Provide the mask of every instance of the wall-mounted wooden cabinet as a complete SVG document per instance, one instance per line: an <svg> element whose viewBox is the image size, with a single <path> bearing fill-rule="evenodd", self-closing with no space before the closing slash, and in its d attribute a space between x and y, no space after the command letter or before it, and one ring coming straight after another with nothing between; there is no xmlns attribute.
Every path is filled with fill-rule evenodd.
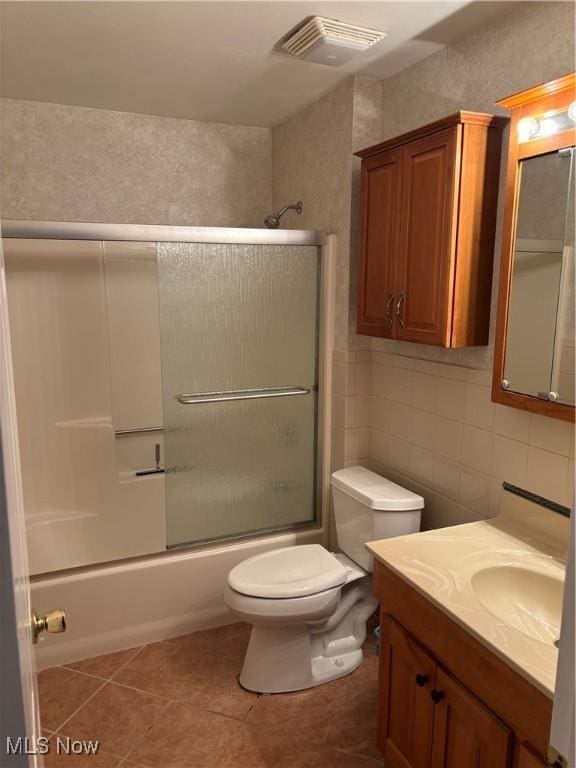
<svg viewBox="0 0 576 768"><path fill-rule="evenodd" d="M448 347L482 345L488 342L492 272L502 129L507 119L477 113L459 112L447 118L357 153L362 159L362 234L359 278L358 333Z"/></svg>

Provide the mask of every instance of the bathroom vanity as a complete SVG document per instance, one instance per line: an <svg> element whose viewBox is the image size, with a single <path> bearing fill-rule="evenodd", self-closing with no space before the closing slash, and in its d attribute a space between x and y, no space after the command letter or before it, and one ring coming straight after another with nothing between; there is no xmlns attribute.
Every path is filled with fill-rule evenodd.
<svg viewBox="0 0 576 768"><path fill-rule="evenodd" d="M504 492L501 514L495 519L368 544L375 559L374 591L380 601L381 639L378 743L387 765L391 768L529 768L546 765L557 659L556 642L559 630L569 518Z"/></svg>

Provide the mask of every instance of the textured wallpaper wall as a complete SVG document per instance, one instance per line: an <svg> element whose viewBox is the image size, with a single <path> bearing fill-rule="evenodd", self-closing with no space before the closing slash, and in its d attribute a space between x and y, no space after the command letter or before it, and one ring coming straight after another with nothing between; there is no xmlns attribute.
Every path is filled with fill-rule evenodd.
<svg viewBox="0 0 576 768"><path fill-rule="evenodd" d="M107 222L200 226L260 226L271 205L271 131L266 128L237 126L25 101L2 99L0 107L0 156L3 170L0 191L1 212L4 218L38 220Z"/></svg>
<svg viewBox="0 0 576 768"><path fill-rule="evenodd" d="M573 68L573 7L571 3L522 3L498 19L457 40L442 51L385 81L357 77L273 130L274 206L300 196L305 202L304 226L335 231L339 238L336 309L337 321L333 369L332 468L363 462L424 495L427 505L423 524L432 527L479 519L496 513L503 478L566 504L573 494L574 437L569 425L490 403L490 389L493 346L460 350L444 350L428 346L359 337L355 334L357 253L359 232L358 163L351 153L461 109L500 112L493 102L511 93L566 73ZM499 266L500 224L495 245L495 275Z"/></svg>
<svg viewBox="0 0 576 768"><path fill-rule="evenodd" d="M444 49L382 83L381 141L395 136L462 109L499 114L509 114L494 104L497 100L529 87L561 76L574 69L574 5L569 2L533 2L517 4L510 3L511 11L481 26L474 32L458 39ZM380 341L375 348L396 354L404 354L451 364L486 368L492 366L492 343L486 348L444 351L420 345ZM495 246L495 257L492 306L494 311L498 278L502 208L500 203ZM496 314L492 311L492 337L494 332ZM506 148L508 133L506 129L503 142ZM504 167L505 150L502 155Z"/></svg>
<svg viewBox="0 0 576 768"><path fill-rule="evenodd" d="M273 208L298 200L305 202L303 215L287 214L282 223L283 227L318 229L338 235L338 249L336 271L336 331L339 335L347 333L348 322L350 215L351 197L353 100L354 80L350 78L335 90L285 122L272 129L273 161Z"/></svg>

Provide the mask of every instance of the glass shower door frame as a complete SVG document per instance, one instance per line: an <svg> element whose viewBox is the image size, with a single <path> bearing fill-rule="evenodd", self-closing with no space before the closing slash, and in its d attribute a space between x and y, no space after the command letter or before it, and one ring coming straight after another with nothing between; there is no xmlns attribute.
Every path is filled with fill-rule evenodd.
<svg viewBox="0 0 576 768"><path fill-rule="evenodd" d="M332 367L331 363L334 335L334 263L336 244L336 236L310 230L275 230L240 228L225 228L59 222L5 220L1 222L3 238L146 242L157 244L161 242L179 242L262 245L310 245L319 247L319 277L317 361L318 371L318 398L316 424L316 456L315 479L316 491L315 520L305 523L232 537L219 543L229 543L239 539L260 538L277 535L283 532L322 529L324 521L324 512L328 507L330 480L330 426ZM183 544L175 550L205 548L206 543Z"/></svg>

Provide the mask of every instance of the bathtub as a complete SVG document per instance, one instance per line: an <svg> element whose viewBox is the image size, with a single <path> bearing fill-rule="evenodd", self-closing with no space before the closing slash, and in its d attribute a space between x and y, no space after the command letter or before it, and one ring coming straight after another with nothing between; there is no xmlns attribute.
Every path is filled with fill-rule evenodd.
<svg viewBox="0 0 576 768"><path fill-rule="evenodd" d="M59 607L66 611L67 625L66 634L42 635L37 646L36 659L38 669L64 664L232 622L233 618L224 604L223 594L229 569L248 557L272 549L300 544L324 543L323 529L316 529L287 533L208 547L200 550L183 550L136 560L78 570L62 575L34 577L31 585L32 603L39 615Z"/></svg>

